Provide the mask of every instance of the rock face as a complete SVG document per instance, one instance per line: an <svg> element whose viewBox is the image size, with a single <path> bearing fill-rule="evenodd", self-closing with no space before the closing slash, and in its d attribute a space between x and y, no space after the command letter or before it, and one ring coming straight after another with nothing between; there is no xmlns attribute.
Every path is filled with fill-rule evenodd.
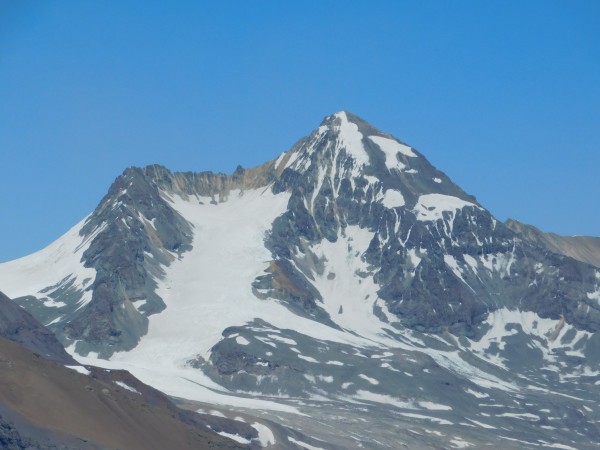
<svg viewBox="0 0 600 450"><path fill-rule="evenodd" d="M173 173L159 166L128 169L117 179L92 215L78 228L80 264L96 273L93 281L81 282L66 272L64 278L32 295L39 299L41 293L65 306L42 308L32 296L16 300L47 324L67 343L77 342L77 352L95 351L108 357L113 351L133 348L147 331L149 315L160 313L165 306L156 289L164 268L191 248L194 230L169 201L171 195L215 204L226 202L232 190L260 188L291 195L286 212L275 219L265 244L274 257L267 274L256 279L254 292L282 300L295 312L332 325L328 312L318 306L322 296L310 281L324 269L313 249L322 242L337 242L353 227L371 231L369 248L362 257L369 267L361 276L371 278L378 286L377 294L385 308L405 325L416 330L440 333L444 330L476 338L477 329L488 313L502 307L520 307L557 320L563 315L568 322L593 332L600 326L598 303L585 297L596 289L595 269L562 256L559 245L551 245L549 237L532 239L495 220L492 215L417 152L345 111L326 118L319 128L276 161L252 170L239 169L230 176L208 173Z"/></svg>
<svg viewBox="0 0 600 450"><path fill-rule="evenodd" d="M374 232L364 258L370 268L366 274L379 285L378 294L391 313L399 317L403 325L422 331L440 332L447 328L452 332L472 336L489 311L520 305L545 317L557 319L563 314L569 322L596 332L600 324L600 316L597 302L580 299L576 292L583 283L585 292L593 292L597 283L595 269L555 255L545 255L545 249L522 240L428 162L422 155L346 112L326 118L320 128L287 155L285 167L273 187L274 192L283 191L291 192L288 210L275 221L267 243L278 267L285 268L287 278L300 280L295 285L305 285L320 269L303 266L301 259L318 259L311 248L324 240L335 243L352 225ZM289 301L302 304L304 310L314 310L319 295L303 288L304 295L300 300L290 294ZM295 270L285 263L293 259ZM566 277L547 275L565 272Z"/></svg>
<svg viewBox="0 0 600 450"><path fill-rule="evenodd" d="M397 448L400 441L412 448L446 445L444 426L462 427L454 446L486 444L486 433L507 433L502 446L526 449L529 441L584 448L598 436L596 407L600 399L595 383L600 382L600 277L594 241L550 236L514 222L504 224L427 161L423 154L349 113L342 112L326 117L319 127L278 158L252 170L239 168L231 175L207 173L173 173L160 166L126 169L93 213L47 249L23 259L0 265L0 283L14 299L54 331L74 354L113 359L131 364L172 395L195 397L197 386L209 382L242 396L262 396L309 410L316 423L303 419L304 435L288 435L292 444L315 432L335 448L352 448L361 443L381 442L381 448ZM347 419L356 424L356 436L331 434L318 425L324 419L334 430ZM416 421L424 425L419 440L409 433ZM317 403L338 413L319 417ZM167 382L163 372L172 369L176 382ZM351 412L357 402L365 411ZM304 441L319 448L319 441Z"/></svg>
<svg viewBox="0 0 600 450"><path fill-rule="evenodd" d="M26 348L47 358L65 364L76 364L76 361L66 352L61 344L51 331L44 327L38 322L26 311L13 302L0 291L0 336L22 345Z"/></svg>

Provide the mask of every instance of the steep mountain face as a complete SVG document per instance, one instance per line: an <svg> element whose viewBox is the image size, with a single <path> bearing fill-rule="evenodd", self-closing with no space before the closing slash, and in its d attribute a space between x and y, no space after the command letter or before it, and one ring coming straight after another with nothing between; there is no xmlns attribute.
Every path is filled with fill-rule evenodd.
<svg viewBox="0 0 600 450"><path fill-rule="evenodd" d="M261 443L324 448L398 448L400 442L411 448L430 448L451 443L456 447L502 441L503 448L533 448L539 445L586 448L600 436L597 426L600 307L600 270L587 259L579 261L501 222L415 150L345 111L327 117L319 127L278 158L254 169L239 169L233 174L173 173L159 166L125 170L93 213L47 249L28 257L0 265L0 284L20 304L55 332L77 358L114 368L125 368L149 384L179 398L257 409L287 429L264 431Z"/></svg>

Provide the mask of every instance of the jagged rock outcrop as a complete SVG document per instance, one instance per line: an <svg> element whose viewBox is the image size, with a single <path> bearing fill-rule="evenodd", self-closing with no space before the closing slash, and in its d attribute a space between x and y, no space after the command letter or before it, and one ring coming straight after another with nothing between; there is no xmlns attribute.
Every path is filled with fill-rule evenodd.
<svg viewBox="0 0 600 450"><path fill-rule="evenodd" d="M336 327L328 312L321 307L322 296L312 282L323 270L323 258L313 250L325 241L335 243L355 227L372 233L367 251L361 257L368 266L359 276L372 278L385 309L399 318L402 325L418 330L439 333L446 330L476 338L478 327L490 312L503 307L521 307L552 319L563 318L583 329L596 332L600 326L598 303L586 297L597 285L596 270L564 256L556 240L533 233L515 232L515 226L502 224L444 174L432 166L422 154L349 113L343 112L327 117L319 128L277 159L252 170L239 168L231 175L204 173L173 173L160 166L128 169L114 182L104 199L78 230L81 264L96 275L87 285L66 274L46 295L67 306L59 318L55 308L40 308L38 299L43 291L16 300L54 330L65 344L76 342L76 351L84 354L92 350L108 357L113 351L132 349L148 330L148 317L161 312L165 306L156 288L170 263L190 250L196 232L174 205L175 199L211 204L226 203L231 193L260 188L290 195L287 210L275 219L264 243L273 256L266 274L254 280L254 294L279 299L297 313Z"/></svg>

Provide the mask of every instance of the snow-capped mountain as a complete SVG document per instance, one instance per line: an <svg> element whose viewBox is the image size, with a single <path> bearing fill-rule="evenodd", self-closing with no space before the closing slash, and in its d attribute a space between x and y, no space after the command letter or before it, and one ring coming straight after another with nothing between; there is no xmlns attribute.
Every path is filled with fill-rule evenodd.
<svg viewBox="0 0 600 450"><path fill-rule="evenodd" d="M113 368L126 368L143 381L178 398L245 409L277 422L249 445L313 448L401 448L464 447L498 443L504 448L593 448L599 437L600 267L567 256L496 220L482 205L429 163L421 153L349 113L340 112L326 118L318 128L278 158L252 170L239 168L231 175L204 173L173 173L160 166L128 169L117 179L95 211L48 248L19 260L0 264L0 288L56 333L76 359Z"/></svg>

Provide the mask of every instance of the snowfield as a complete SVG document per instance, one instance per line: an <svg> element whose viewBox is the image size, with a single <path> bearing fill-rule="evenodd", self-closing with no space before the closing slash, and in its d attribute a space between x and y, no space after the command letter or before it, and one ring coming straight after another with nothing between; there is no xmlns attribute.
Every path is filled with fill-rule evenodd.
<svg viewBox="0 0 600 450"><path fill-rule="evenodd" d="M10 262L0 263L0 285L3 292L11 298L33 295L40 299L46 306L60 308L67 305L62 302L55 302L48 296L62 285L73 282L72 286L81 294L77 304L78 307L83 307L91 300L92 292L84 290L92 285L96 276L96 271L92 268L85 268L81 261L83 254L97 235L105 228L106 224L102 224L90 236L84 237L79 234L88 219L89 215L81 221L61 237L45 248L35 253Z"/></svg>

